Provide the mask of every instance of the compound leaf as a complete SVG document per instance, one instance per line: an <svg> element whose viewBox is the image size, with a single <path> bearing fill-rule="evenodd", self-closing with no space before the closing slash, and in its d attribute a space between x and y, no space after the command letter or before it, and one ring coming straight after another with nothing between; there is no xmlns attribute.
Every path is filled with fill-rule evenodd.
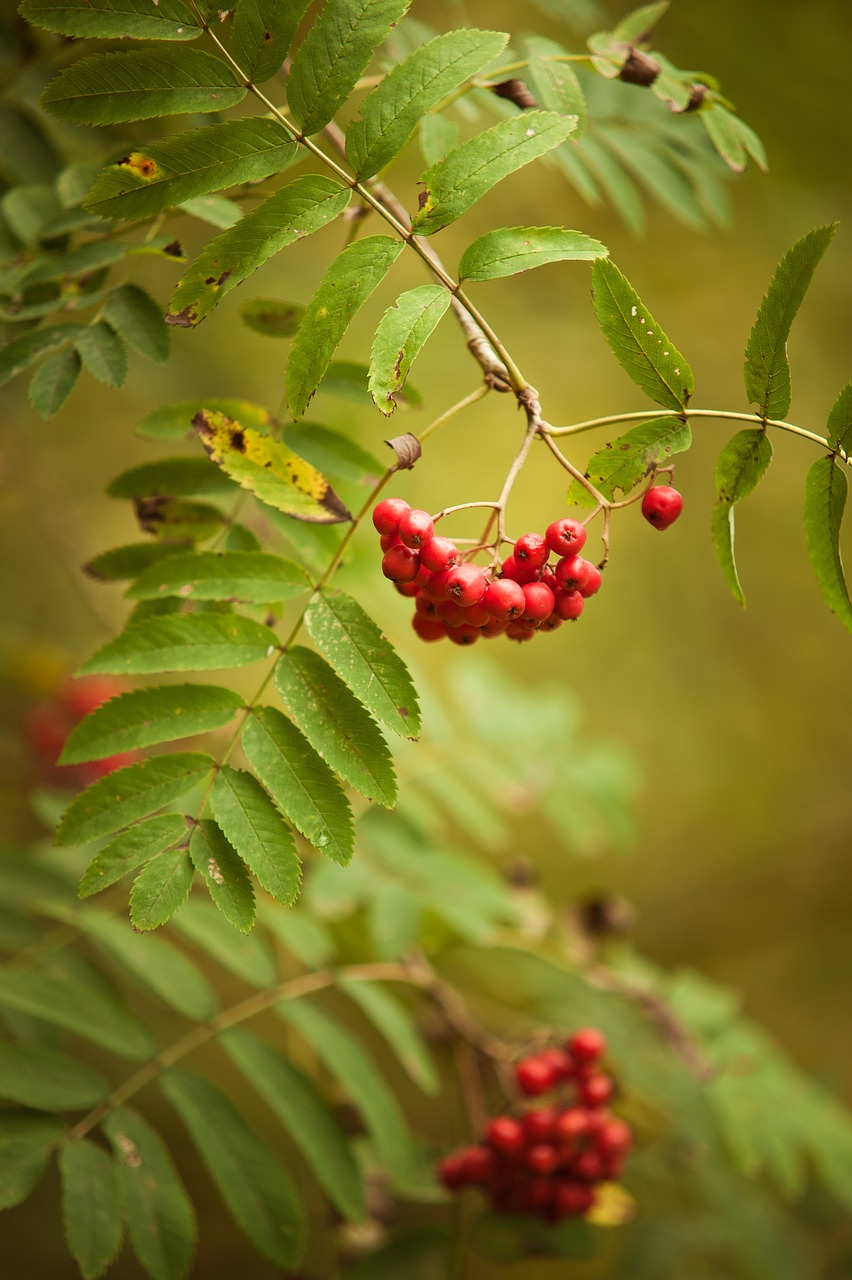
<svg viewBox="0 0 852 1280"><path fill-rule="evenodd" d="M238 615L197 614L191 616L152 618L132 624L114 640L109 642L81 667L78 674L140 674L174 671L196 671L229 668L248 664L268 658L278 647L278 637L269 627Z"/></svg>
<svg viewBox="0 0 852 1280"><path fill-rule="evenodd" d="M56 843L60 845L82 844L113 832L124 826L150 814L188 791L205 778L214 764L212 757L198 753L173 753L138 762L113 771L93 784L73 800L56 831Z"/></svg>
<svg viewBox="0 0 852 1280"><path fill-rule="evenodd" d="M258 781L250 774L225 766L217 774L211 797L211 808L217 824L264 889L284 905L290 905L298 897L301 875L301 868L293 837L276 805Z"/></svg>
<svg viewBox="0 0 852 1280"><path fill-rule="evenodd" d="M403 293L385 313L377 329L372 348L369 378L370 393L379 410L388 417L396 408L396 395L404 386L414 361L450 305L452 295L443 286L423 285Z"/></svg>

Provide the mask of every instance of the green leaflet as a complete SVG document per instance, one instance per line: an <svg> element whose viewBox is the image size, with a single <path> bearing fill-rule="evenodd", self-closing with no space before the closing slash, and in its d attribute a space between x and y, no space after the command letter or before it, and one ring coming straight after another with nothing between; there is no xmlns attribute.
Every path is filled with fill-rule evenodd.
<svg viewBox="0 0 852 1280"><path fill-rule="evenodd" d="M744 606L745 598L738 576L734 551L734 506L750 494L765 474L772 457L772 444L764 431L748 429L737 433L724 448L717 462L715 480L718 498L711 515L711 531L718 558L727 583L734 597Z"/></svg>
<svg viewBox="0 0 852 1280"><path fill-rule="evenodd" d="M526 111L501 122L458 146L445 159L425 172L421 180L424 190L420 197L421 206L412 218L412 229L419 235L429 235L448 225L468 210L499 181L562 143L575 129L577 120L546 111Z"/></svg>
<svg viewBox="0 0 852 1280"><path fill-rule="evenodd" d="M152 1280L181 1280L188 1272L194 1248L196 1229L192 1204L175 1169L166 1146L158 1135L139 1114L127 1107L119 1107L103 1121L103 1128L113 1148L119 1169L119 1179L126 1212L128 1234L136 1256Z"/></svg>
<svg viewBox="0 0 852 1280"><path fill-rule="evenodd" d="M313 914L294 908L283 910L276 904L267 900L262 904L261 921L266 927L301 964L310 969L317 969L333 962L336 952L335 940L328 925L318 920Z"/></svg>
<svg viewBox="0 0 852 1280"><path fill-rule="evenodd" d="M110 1091L109 1081L90 1068L59 1052L26 1044L11 1044L0 1040L0 1097L36 1110L53 1111L66 1111L87 1109L102 1101Z"/></svg>
<svg viewBox="0 0 852 1280"><path fill-rule="evenodd" d="M190 856L195 867L203 877L213 902L227 922L244 933L251 932L255 919L255 900L252 882L244 864L219 828L211 820L203 819L194 830L189 845Z"/></svg>
<svg viewBox="0 0 852 1280"><path fill-rule="evenodd" d="M24 183L50 183L60 170L61 160L41 121L37 120L25 109L20 109L7 100L0 104L0 134L3 138L3 175L6 180Z"/></svg>
<svg viewBox="0 0 852 1280"><path fill-rule="evenodd" d="M362 103L361 118L348 126L346 140L346 153L358 179L362 180L378 172L391 162L408 141L419 121L449 93L481 70L505 48L508 38L503 32L474 30L454 30L428 42L391 70Z"/></svg>
<svg viewBox="0 0 852 1280"><path fill-rule="evenodd" d="M304 308L298 304L287 302L279 299L258 297L247 300L240 308L241 319L251 329L268 337L279 338L288 338L294 335L304 315Z"/></svg>
<svg viewBox="0 0 852 1280"><path fill-rule="evenodd" d="M166 939L150 936L128 929L125 921L91 909L79 915L80 927L116 965L147 993L152 995L187 1018L203 1022L217 1013L218 1005L216 994L199 968L182 952Z"/></svg>
<svg viewBox="0 0 852 1280"><path fill-rule="evenodd" d="M606 339L617 359L632 380L656 402L676 411L686 408L694 388L692 372L688 364L644 306L630 284L614 264L608 259L598 259L592 269L594 307L598 321Z"/></svg>
<svg viewBox="0 0 852 1280"><path fill-rule="evenodd" d="M183 202L180 207L185 212L196 218L220 229L228 229L242 218L244 211L238 203L226 197L213 194L194 198Z"/></svg>
<svg viewBox="0 0 852 1280"><path fill-rule="evenodd" d="M393 1051L412 1080L425 1092L433 1096L439 1092L440 1083L435 1063L414 1017L402 1000L388 991L387 984L341 978L337 984L361 1010L382 1036Z"/></svg>
<svg viewBox="0 0 852 1280"><path fill-rule="evenodd" d="M187 828L184 816L177 814L165 814L140 821L121 833L100 850L82 876L78 892L81 899L92 896L114 883L136 867L172 847L186 836Z"/></svg>
<svg viewBox="0 0 852 1280"><path fill-rule="evenodd" d="M442 286L424 285L403 293L385 313L377 329L372 347L369 380L370 394L383 415L390 416L396 408L396 394L404 386L414 361L450 305L451 293Z"/></svg>
<svg viewBox="0 0 852 1280"><path fill-rule="evenodd" d="M277 73L288 53L299 24L308 7L309 0L240 0L234 13L232 36L232 48L235 59L250 80L261 83Z"/></svg>
<svg viewBox="0 0 852 1280"><path fill-rule="evenodd" d="M201 411L220 412L240 420L244 425L262 429L271 427L275 421L273 415L265 408L247 401L231 398L209 397L205 399L164 406L150 413L140 421L136 428L136 434L147 438L184 439L191 435L193 419Z"/></svg>
<svg viewBox="0 0 852 1280"><path fill-rule="evenodd" d="M215 820L229 841L264 889L284 905L290 905L299 894L301 868L293 837L281 814L265 790L251 774L224 765L217 775L212 792L211 807Z"/></svg>
<svg viewBox="0 0 852 1280"><path fill-rule="evenodd" d="M384 469L384 465L358 443L340 432L321 425L303 420L300 424L292 424L284 429L283 442L337 483L356 485L360 487L373 483L375 479Z"/></svg>
<svg viewBox="0 0 852 1280"><path fill-rule="evenodd" d="M320 1060L359 1109L378 1157L388 1170L395 1184L402 1189L412 1177L412 1160L413 1140L397 1100L371 1058L355 1038L328 1015L304 1000L287 1000L278 1005L276 1011L285 1022L299 1032L311 1046Z"/></svg>
<svg viewBox="0 0 852 1280"><path fill-rule="evenodd" d="M115 1166L109 1154L101 1147L85 1139L63 1144L59 1152L59 1166L62 1183L62 1205L65 1236L69 1251L79 1266L83 1280L97 1280L118 1254L123 1238L124 1221Z"/></svg>
<svg viewBox="0 0 852 1280"><path fill-rule="evenodd" d="M692 433L689 424L681 418L672 416L658 418L635 427L609 443L589 460L585 475L608 499L613 500L619 490L626 495L657 466L673 454L685 451L691 447ZM569 491L569 501L581 506L591 504L588 492L578 481L574 481Z"/></svg>
<svg viewBox="0 0 852 1280"><path fill-rule="evenodd" d="M235 225L209 243L201 252L182 278L171 301L167 319L170 324L185 327L194 327L213 309L226 293L244 281L266 261L285 247L306 237L334 220L347 207L352 192L333 179L319 175L306 175L296 179L249 212Z"/></svg>
<svg viewBox="0 0 852 1280"><path fill-rule="evenodd" d="M667 11L670 5L670 0L653 0L653 2L631 11L617 24L612 33L613 37L618 41L626 43L644 43L650 33Z"/></svg>
<svg viewBox="0 0 852 1280"><path fill-rule="evenodd" d="M0 349L0 386L4 385L35 362L39 357L56 347L70 343L80 334L85 331L82 325L68 324L37 329L24 334L8 343Z"/></svg>
<svg viewBox="0 0 852 1280"><path fill-rule="evenodd" d="M214 112L236 105L245 96L246 86L237 81L231 68L217 56L203 51L176 47L100 53L80 60L51 80L40 99L40 105L63 121L80 125L103 125L190 112Z"/></svg>
<svg viewBox="0 0 852 1280"><path fill-rule="evenodd" d="M214 765L212 757L198 753L175 753L137 762L112 772L94 783L72 801L59 826L55 838L58 845L83 844L113 832L124 826L150 814L184 794L205 778Z"/></svg>
<svg viewBox="0 0 852 1280"><path fill-rule="evenodd" d="M79 356L75 350L69 348L58 353L42 363L33 376L29 384L28 391L30 402L35 410L46 420L52 418L61 408L73 390L82 366Z"/></svg>
<svg viewBox="0 0 852 1280"><path fill-rule="evenodd" d="M423 159L427 165L431 167L444 160L449 153L458 145L460 133L458 124L442 115L432 113L423 117L419 123L418 142Z"/></svg>
<svg viewBox="0 0 852 1280"><path fill-rule="evenodd" d="M153 565L124 593L128 599L156 599L172 595L195 600L236 600L262 604L290 600L310 589L311 584L304 570L297 564L270 552L202 552L179 554Z"/></svg>
<svg viewBox="0 0 852 1280"><path fill-rule="evenodd" d="M852 445L852 383L848 383L840 392L829 414L826 434L829 445L833 448L848 454Z"/></svg>
<svg viewBox="0 0 852 1280"><path fill-rule="evenodd" d="M792 323L801 305L818 264L835 234L837 223L817 228L797 242L781 260L762 302L746 346L745 383L749 400L757 405L760 415L765 418L783 418L789 410L791 398L791 378L786 346Z"/></svg>
<svg viewBox="0 0 852 1280"><path fill-rule="evenodd" d="M201 33L189 4L183 0L161 0L155 8L146 0L22 0L21 14L37 26L69 36L115 38L127 38L186 41L197 38Z"/></svg>
<svg viewBox="0 0 852 1280"><path fill-rule="evenodd" d="M179 617L152 618L131 625L115 639L109 642L79 669L78 674L138 674L177 671L196 671L234 667L260 661L270 656L279 646L278 638L271 629L250 619L236 615L199 614Z"/></svg>
<svg viewBox="0 0 852 1280"><path fill-rule="evenodd" d="M378 727L361 703L321 656L308 649L297 646L283 653L275 669L276 686L288 713L322 757L347 783L369 799L390 808L396 801L396 782L390 753Z"/></svg>
<svg viewBox="0 0 852 1280"><path fill-rule="evenodd" d="M64 1128L63 1122L49 1117L4 1110L0 1115L0 1210L11 1208L27 1199L37 1184L49 1160L53 1148L62 1136Z"/></svg>
<svg viewBox="0 0 852 1280"><path fill-rule="evenodd" d="M333 118L370 62L373 52L387 37L408 9L410 0L327 0L312 28L294 53L287 85L288 106L305 135L317 133Z"/></svg>
<svg viewBox="0 0 852 1280"><path fill-rule="evenodd" d="M808 553L824 600L829 609L836 614L848 629L852 631L852 604L849 597L839 545L840 530L848 493L848 483L844 468L829 456L820 458L811 466L806 477L804 516Z"/></svg>
<svg viewBox="0 0 852 1280"><path fill-rule="evenodd" d="M130 896L130 914L133 928L138 931L152 930L166 923L186 901L191 888L194 868L185 848L176 848L165 852L148 862L135 880Z"/></svg>
<svg viewBox="0 0 852 1280"><path fill-rule="evenodd" d="M163 363L168 359L170 348L170 334L159 306L146 291L135 285L128 284L120 287L111 294L104 310L105 320L121 339L144 357L158 363Z"/></svg>
<svg viewBox="0 0 852 1280"><path fill-rule="evenodd" d="M767 169L766 155L762 142L752 129L725 107L722 103L717 101L709 108L700 112L699 117L715 150L732 171L738 173L745 169L750 156L763 171Z"/></svg>
<svg viewBox="0 0 852 1280"><path fill-rule="evenodd" d="M98 381L111 388L118 389L123 385L128 369L128 357L124 343L117 333L105 321L100 321L83 330L74 340L74 347L84 366Z"/></svg>
<svg viewBox="0 0 852 1280"><path fill-rule="evenodd" d="M243 936L235 933L235 927L212 903L194 895L172 922L173 927L225 970L254 988L272 987L279 979L278 968L267 937L259 929ZM216 824L205 820L207 831ZM220 851L217 846L217 860Z"/></svg>
<svg viewBox="0 0 852 1280"><path fill-rule="evenodd" d="M200 457L172 457L153 462L140 464L122 473L107 485L106 492L111 497L128 499L166 496L179 497L209 496L234 498L235 492L232 482L207 460Z"/></svg>
<svg viewBox="0 0 852 1280"><path fill-rule="evenodd" d="M357 697L380 721L402 737L415 738L420 730L419 706L416 693L407 668L375 624L353 598L342 592L323 591L311 602L305 614L305 622L310 635L337 673Z"/></svg>
<svg viewBox="0 0 852 1280"><path fill-rule="evenodd" d="M362 1221L366 1215L366 1200L357 1165L350 1147L334 1117L310 1080L273 1047L251 1033L243 1030L231 1030L220 1036L220 1043L244 1075L275 1113L299 1149L333 1204L350 1221Z"/></svg>
<svg viewBox="0 0 852 1280"><path fill-rule="evenodd" d="M607 256L608 251L604 245L583 233L560 228L505 228L487 233L475 241L464 253L459 268L460 280L483 281L505 277L546 264L564 260L588 261Z"/></svg>
<svg viewBox="0 0 852 1280"><path fill-rule="evenodd" d="M172 685L127 692L110 699L92 712L76 726L67 740L60 759L64 765L99 759L126 751L207 732L228 723L243 705L243 699L231 690L211 685Z"/></svg>
<svg viewBox="0 0 852 1280"><path fill-rule="evenodd" d="M529 77L531 90L542 108L577 117L577 124L573 137L576 142L585 133L588 115L585 97L572 64L553 60L566 54L566 50L554 41L533 35L525 40L530 62L526 73Z"/></svg>
<svg viewBox="0 0 852 1280"><path fill-rule="evenodd" d="M160 1089L176 1109L187 1128L204 1165L217 1187L234 1220L263 1255L288 1270L297 1266L303 1253L305 1228L304 1214L294 1182L279 1158L253 1131L227 1096L207 1078L172 1068L159 1081Z"/></svg>
<svg viewBox="0 0 852 1280"><path fill-rule="evenodd" d="M299 730L282 713L271 707L257 708L246 721L242 736L242 746L249 764L283 813L312 845L341 865L349 864L354 850L355 833L349 804L330 768L315 751Z"/></svg>
<svg viewBox="0 0 852 1280"><path fill-rule="evenodd" d="M282 170L294 156L296 147L286 129L273 119L249 118L210 125L205 128L174 135L141 151L133 152L121 162L102 171L84 202L85 209L107 218L124 219L146 217L195 197L242 183L256 181Z"/></svg>
<svg viewBox="0 0 852 1280"><path fill-rule="evenodd" d="M325 274L316 293L310 303L292 345L286 376L288 410L294 420L301 417L324 374L338 345L358 310L379 284L403 248L403 243L381 235L373 235L352 243L337 256Z"/></svg>

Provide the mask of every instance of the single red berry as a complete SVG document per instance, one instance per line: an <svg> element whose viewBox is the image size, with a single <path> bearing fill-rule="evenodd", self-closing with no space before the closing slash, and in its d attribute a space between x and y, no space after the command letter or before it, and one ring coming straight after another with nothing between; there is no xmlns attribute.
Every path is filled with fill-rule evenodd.
<svg viewBox="0 0 852 1280"><path fill-rule="evenodd" d="M584 586L579 589L581 594L584 598L589 598L598 592L602 583L602 575L598 567L590 563L589 566L589 576Z"/></svg>
<svg viewBox="0 0 852 1280"><path fill-rule="evenodd" d="M433 576L432 571L422 565L422 556L421 559L420 566L415 580L419 588L430 584Z"/></svg>
<svg viewBox="0 0 852 1280"><path fill-rule="evenodd" d="M566 1109L559 1114L555 1122L555 1133L559 1140L569 1145L573 1145L589 1133L589 1115L584 1109L577 1107L572 1107Z"/></svg>
<svg viewBox="0 0 852 1280"><path fill-rule="evenodd" d="M656 528L662 531L668 528L681 514L683 507L683 499L681 494L671 486L659 485L648 490L643 497L641 508L644 518Z"/></svg>
<svg viewBox="0 0 852 1280"><path fill-rule="evenodd" d="M578 1063L589 1063L602 1057L606 1050L607 1044L605 1035L595 1027L585 1027L578 1030L568 1039L566 1047L568 1051Z"/></svg>
<svg viewBox="0 0 852 1280"><path fill-rule="evenodd" d="M563 1049L554 1048L544 1049L538 1056L550 1064L554 1072L557 1083L562 1083L572 1078L574 1065L570 1055Z"/></svg>
<svg viewBox="0 0 852 1280"><path fill-rule="evenodd" d="M547 1092L554 1087L557 1082L557 1074L552 1064L541 1056L537 1055L525 1058L516 1064L515 1070L516 1080L519 1087L526 1096L534 1097Z"/></svg>
<svg viewBox="0 0 852 1280"><path fill-rule="evenodd" d="M526 1166L535 1173L545 1175L554 1172L560 1163L560 1154L552 1144L540 1143L534 1145L527 1150L524 1159Z"/></svg>
<svg viewBox="0 0 852 1280"><path fill-rule="evenodd" d="M467 622L466 612L454 601L445 599L439 602L436 606L437 616L442 619L451 626L456 627L466 624Z"/></svg>
<svg viewBox="0 0 852 1280"><path fill-rule="evenodd" d="M416 582L417 581L405 582L394 581L395 590L403 596L409 598L417 598L420 593L420 588Z"/></svg>
<svg viewBox="0 0 852 1280"><path fill-rule="evenodd" d="M458 554L457 546L448 538L434 536L429 540L424 542L420 549L420 556L421 564L435 573L448 568L456 563Z"/></svg>
<svg viewBox="0 0 852 1280"><path fill-rule="evenodd" d="M415 612L412 618L412 627L419 638L427 642L437 641L447 636L447 626L441 619L432 618L420 612Z"/></svg>
<svg viewBox="0 0 852 1280"><path fill-rule="evenodd" d="M465 607L464 611L465 615L465 622L470 625L481 628L488 624L492 619L492 615L484 608L482 602Z"/></svg>
<svg viewBox="0 0 852 1280"><path fill-rule="evenodd" d="M571 1179L559 1178L554 1184L553 1201L554 1207L558 1212L567 1216L574 1216L584 1214L591 1208L594 1201L594 1194L589 1187Z"/></svg>
<svg viewBox="0 0 852 1280"><path fill-rule="evenodd" d="M554 1136L556 1121L560 1113L555 1107L542 1107L526 1112L521 1120L527 1140L532 1144L543 1142L550 1142Z"/></svg>
<svg viewBox="0 0 852 1280"><path fill-rule="evenodd" d="M400 540L398 534L380 535L380 547L383 553L387 551L392 547L400 544Z"/></svg>
<svg viewBox="0 0 852 1280"><path fill-rule="evenodd" d="M583 598L578 591L566 591L559 589L555 596L555 612L562 621L575 620L581 616L585 603Z"/></svg>
<svg viewBox="0 0 852 1280"><path fill-rule="evenodd" d="M410 510L409 504L402 499L394 498L388 498L378 503L372 513L373 525L381 535L397 535L401 518Z"/></svg>
<svg viewBox="0 0 852 1280"><path fill-rule="evenodd" d="M423 589L430 599L437 603L447 599L446 589L449 570L443 570L432 574L428 582L424 584Z"/></svg>
<svg viewBox="0 0 852 1280"><path fill-rule="evenodd" d="M449 628L447 633L450 640L454 643L460 646L469 646L476 642L480 637L480 633L479 628L466 624Z"/></svg>
<svg viewBox="0 0 852 1280"><path fill-rule="evenodd" d="M520 584L507 577L502 577L494 580L489 584L483 597L482 604L494 618L510 620L519 616L523 613L525 606L525 595Z"/></svg>
<svg viewBox="0 0 852 1280"><path fill-rule="evenodd" d="M599 1181L605 1176L605 1163L599 1152L593 1149L587 1149L579 1154L572 1162L571 1169L572 1173L584 1182L594 1182Z"/></svg>
<svg viewBox="0 0 852 1280"><path fill-rule="evenodd" d="M541 569L546 563L549 557L550 550L543 536L532 532L524 535L515 542L513 552L515 560L534 569Z"/></svg>
<svg viewBox="0 0 852 1280"><path fill-rule="evenodd" d="M399 583L413 582L419 570L419 558L415 550L400 544L389 549L385 554L382 561L382 573L392 581Z"/></svg>
<svg viewBox="0 0 852 1280"><path fill-rule="evenodd" d="M549 524L545 532L545 540L550 550L561 556L569 556L579 553L585 544L587 535L585 527L581 522L567 517Z"/></svg>
<svg viewBox="0 0 852 1280"><path fill-rule="evenodd" d="M525 642L530 640L536 635L536 628L522 622L518 619L507 624L505 633L508 638L519 642Z"/></svg>
<svg viewBox="0 0 852 1280"><path fill-rule="evenodd" d="M550 632L554 631L563 625L563 621L556 613L552 613L551 615L540 623L537 630L541 632Z"/></svg>
<svg viewBox="0 0 852 1280"><path fill-rule="evenodd" d="M398 527L399 537L406 546L418 549L433 538L434 524L428 513L420 509L410 509L403 514Z"/></svg>
<svg viewBox="0 0 852 1280"><path fill-rule="evenodd" d="M514 1118L509 1116L497 1116L488 1122L485 1133L485 1140L494 1150L509 1155L514 1155L520 1152L525 1146L525 1137L522 1124Z"/></svg>
<svg viewBox="0 0 852 1280"><path fill-rule="evenodd" d="M493 617L481 628L481 634L486 638L492 638L505 633L507 629L508 624L507 620Z"/></svg>
<svg viewBox="0 0 852 1280"><path fill-rule="evenodd" d="M464 1152L456 1152L446 1157L440 1162L438 1171L441 1182L448 1190L454 1191L460 1189L466 1182L464 1167Z"/></svg>
<svg viewBox="0 0 852 1280"><path fill-rule="evenodd" d="M464 1149L460 1154L465 1181L472 1184L482 1184L490 1182L497 1169L497 1159L493 1150L485 1145L474 1145Z"/></svg>
<svg viewBox="0 0 852 1280"><path fill-rule="evenodd" d="M535 581L538 577L539 571L528 563L517 560L516 556L512 555L504 560L501 567L503 576L521 585Z"/></svg>
<svg viewBox="0 0 852 1280"><path fill-rule="evenodd" d="M68 715L54 702L42 702L29 709L24 718L24 731L38 754L49 764L55 763L63 748L72 728Z"/></svg>
<svg viewBox="0 0 852 1280"><path fill-rule="evenodd" d="M471 564L461 564L447 570L446 589L447 596L463 607L479 603L482 599L489 584L481 568Z"/></svg>
<svg viewBox="0 0 852 1280"><path fill-rule="evenodd" d="M415 599L415 608L418 613L434 619L437 615L437 605L429 596L426 591L421 589Z"/></svg>
<svg viewBox="0 0 852 1280"><path fill-rule="evenodd" d="M586 1106L593 1108L598 1108L606 1105L613 1096L613 1085L610 1077L602 1073L594 1073L579 1082L579 1091L581 1099Z"/></svg>
<svg viewBox="0 0 852 1280"><path fill-rule="evenodd" d="M596 1145L601 1154L607 1157L619 1157L625 1154L632 1148L633 1136L629 1125L621 1119L613 1118L606 1121L600 1128L596 1136Z"/></svg>
<svg viewBox="0 0 852 1280"><path fill-rule="evenodd" d="M537 625L550 615L554 608L555 600L553 592L541 582L526 583L521 587L525 598L525 607L522 617L522 621Z"/></svg>
<svg viewBox="0 0 852 1280"><path fill-rule="evenodd" d="M589 579L590 571L593 567L589 561L578 555L560 558L555 567L555 577L560 588L569 591L581 591Z"/></svg>
<svg viewBox="0 0 852 1280"><path fill-rule="evenodd" d="M545 1214L552 1206L554 1191L554 1182L552 1178L545 1176L539 1176L531 1179L527 1188L527 1193L529 1212L536 1214Z"/></svg>

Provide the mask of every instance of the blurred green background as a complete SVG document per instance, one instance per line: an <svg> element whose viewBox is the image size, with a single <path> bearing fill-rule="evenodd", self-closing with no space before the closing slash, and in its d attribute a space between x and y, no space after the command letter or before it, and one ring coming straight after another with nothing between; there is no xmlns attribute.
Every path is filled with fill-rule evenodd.
<svg viewBox="0 0 852 1280"><path fill-rule="evenodd" d="M775 460L764 483L739 511L737 549L749 609L741 610L723 584L709 536L714 460L735 424L710 421L695 425L696 447L677 463L676 482L687 502L682 520L663 538L630 509L615 520L612 557L603 588L579 624L519 647L499 641L486 650L513 681L571 687L580 701L588 740L608 739L634 754L642 777L633 852L570 859L527 819L517 850L537 861L547 891L560 902L604 890L625 894L637 907L636 942L657 963L692 966L743 991L748 1011L779 1036L801 1064L852 1100L850 990L852 986L852 879L848 871L852 808L848 761L850 637L823 606L806 557L801 515L804 473L817 452L804 441L775 434ZM451 267L471 239L494 225L562 224L598 236L694 367L696 406L748 411L741 375L744 341L773 268L788 245L814 226L840 218L841 225L792 333L793 421L820 433L839 388L852 377L852 199L847 54L852 38L852 8L842 0L675 0L656 42L676 64L710 70L767 146L771 170L730 179L731 229L698 234L650 204L647 234L637 239L608 210L585 207L557 171L537 166L508 180L435 244ZM262 294L306 302L343 234L335 227L270 264L196 332L174 331L173 360L162 369L135 360L124 391L111 393L86 380L49 425L34 416L22 391L4 391L0 476L2 639L9 673L26 668L20 697L10 697L2 737L5 836L19 838L35 828L20 789L28 769L18 727L22 702L60 652L75 665L123 621L120 591L89 582L79 565L106 546L135 539L130 513L102 491L115 472L163 452L132 434L137 419L160 404L204 394L238 396L280 409L287 344L253 335L237 318L243 298ZM572 263L477 287L474 296L543 398L545 414L555 424L646 407L596 330L589 302L588 266ZM510 398L492 395L435 437L417 468L391 491L432 510L458 502L495 497L520 437L521 423ZM483 650L419 646L409 628L409 608L379 576L376 547L365 532L345 576L409 660L440 686L449 667L479 662ZM425 407L398 414L390 431L416 430L477 384L477 371L448 320L421 356L413 377ZM527 5L414 0L413 14L440 29L463 22L521 32L533 28L568 43L563 29ZM534 454L513 496L509 530L539 528L564 512L564 475L547 456ZM375 411L319 396L308 416L349 431L381 457L388 428ZM416 263L400 262L392 285L374 295L338 355L365 360L371 328L396 291L423 282ZM151 262L144 282L165 301L176 273L169 263ZM394 187L411 208L420 167L414 154ZM607 436L578 437L571 455L580 464ZM570 736L564 751L582 754L585 736Z"/></svg>

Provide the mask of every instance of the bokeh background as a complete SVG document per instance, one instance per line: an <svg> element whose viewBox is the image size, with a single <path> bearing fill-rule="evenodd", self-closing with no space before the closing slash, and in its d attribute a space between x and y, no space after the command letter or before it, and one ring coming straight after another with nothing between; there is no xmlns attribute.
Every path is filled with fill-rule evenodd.
<svg viewBox="0 0 852 1280"><path fill-rule="evenodd" d="M548 893L561 902L604 891L626 895L637 909L637 946L661 965L694 967L742 992L747 1010L783 1041L797 1061L852 1101L852 945L849 636L822 603L806 557L801 515L804 472L817 453L807 442L777 433L771 472L738 514L737 550L749 607L744 612L727 593L708 535L715 457L736 425L711 421L694 424L696 446L677 463L676 481L687 502L681 522L662 537L630 509L615 521L612 558L603 589L579 623L523 646L491 645L497 700L502 679L575 691L584 729L566 734L565 752L582 753L587 742L608 740L634 757L640 779L632 848L571 858L527 817L517 849L536 861ZM694 367L697 406L748 411L741 375L744 343L769 276L786 247L814 226L839 219L841 226L799 316L790 342L794 392L791 420L819 433L840 387L852 377L852 121L847 90L852 7L839 0L677 0L659 28L657 44L677 64L710 70L767 145L771 171L730 178L730 230L698 233L649 203L646 235L636 238L608 209L586 207L556 171L538 166L508 180L437 244L450 265L473 237L495 225L562 224L598 236ZM29 764L19 728L23 705L57 664L75 665L122 622L126 609L117 590L88 581L79 566L104 547L135 539L130 513L102 491L115 472L163 452L132 434L135 422L161 403L207 394L242 397L280 409L287 345L249 332L238 320L239 302L258 293L306 303L342 233L335 228L270 264L194 333L175 331L171 363L161 368L135 360L123 392L110 392L85 379L59 416L46 425L31 411L21 390L3 391L0 451L0 637L8 695L0 745L0 828L10 842L39 830L24 793ZM646 407L596 330L590 305L588 266L572 263L477 287L475 297L542 396L548 420L559 424ZM417 469L401 478L395 492L426 508L495 497L522 430L510 398L493 395L434 437ZM362 597L406 656L438 689L449 686L448 669L478 662L483 651L420 646L409 629L409 609L379 576L376 549L366 532L347 571L347 586ZM476 385L476 371L449 319L430 342L413 375L425 406L399 413L392 430L416 430ZM567 42L563 29L526 4L414 0L414 14L439 29L463 22L518 31L533 28ZM508 524L520 534L564 513L564 476L547 456L533 456L516 490ZM381 457L387 425L370 409L320 396L309 416L347 431ZM370 328L390 299L381 291L371 301L338 354L364 360ZM166 301L175 268L151 260L144 282ZM415 156L394 186L413 206L419 166ZM571 457L581 464L607 436L578 437ZM416 264L399 263L397 290L423 282Z"/></svg>

